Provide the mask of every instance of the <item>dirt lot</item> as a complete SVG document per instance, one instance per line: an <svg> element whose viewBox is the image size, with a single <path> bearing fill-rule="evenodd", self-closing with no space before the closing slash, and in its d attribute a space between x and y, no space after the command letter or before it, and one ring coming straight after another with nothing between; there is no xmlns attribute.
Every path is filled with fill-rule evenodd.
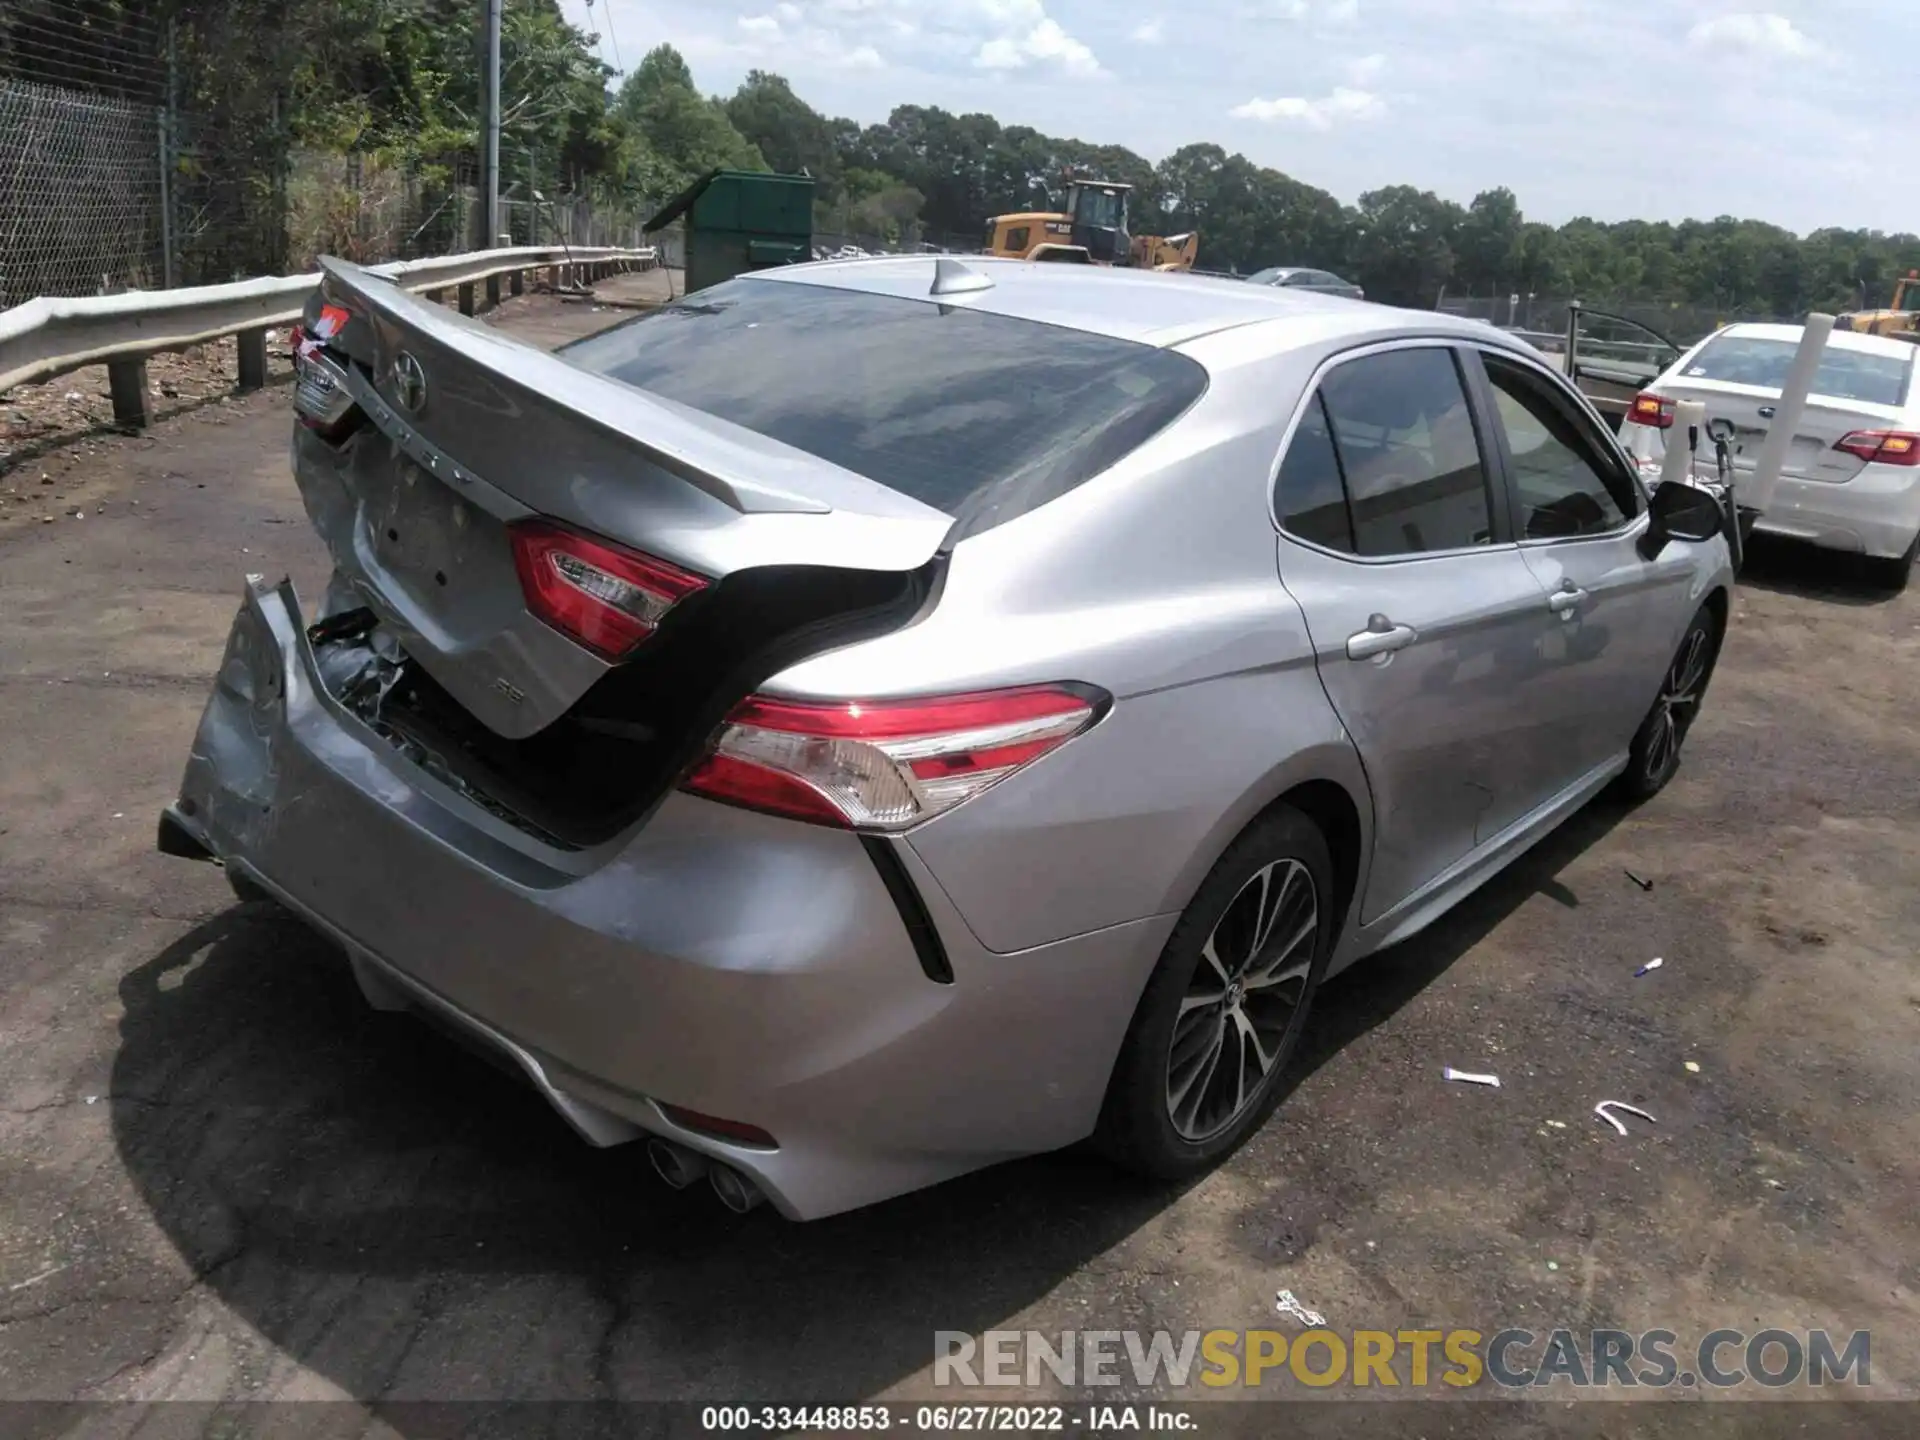
<svg viewBox="0 0 1920 1440"><path fill-rule="evenodd" d="M928 1396L934 1331L1279 1327L1274 1292L1287 1287L1339 1328L1666 1327L1692 1339L1715 1327L1871 1329L1874 1393L1920 1397L1920 982L1914 956L1920 918L1920 598L1869 590L1848 564L1781 548L1756 555L1708 707L1672 789L1636 814L1597 806L1426 935L1359 968L1324 995L1295 1093L1264 1132L1219 1173L1183 1191L1142 1188L1075 1154L1021 1162L868 1211L805 1226L727 1214L703 1191L667 1192L636 1152L586 1150L528 1092L403 1018L371 1014L325 946L268 908L235 906L218 871L153 853L154 818L174 788L245 571L288 571L311 594L323 569L284 465L285 387L165 421L137 440L94 435L45 452L85 516L0 528L0 1399L256 1400L833 1399ZM1493 1409L1368 1408L1368 1434L1646 1433L1648 1406ZM548 341L613 319L544 299L516 302L500 320ZM1835 1410L1739 1405L1739 1433L1842 1433ZM1622 1140L1589 1113L1611 1097L1659 1117ZM1861 1432L1916 1433L1913 1406L1853 1414ZM1501 1074L1499 1091L1442 1084L1444 1064ZM382 1411L383 1433L445 1434L403 1407ZM1697 1433L1698 1407L1660 1406L1672 1433Z"/></svg>

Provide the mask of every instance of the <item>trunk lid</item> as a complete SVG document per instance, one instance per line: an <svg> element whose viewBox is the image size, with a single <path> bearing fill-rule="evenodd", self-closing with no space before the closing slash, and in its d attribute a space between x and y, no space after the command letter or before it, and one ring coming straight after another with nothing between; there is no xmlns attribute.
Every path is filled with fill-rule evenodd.
<svg viewBox="0 0 1920 1440"><path fill-rule="evenodd" d="M326 332L364 422L339 445L303 428L295 437L295 472L308 510L346 585L447 697L497 735L513 741L537 734L565 714L617 666L529 613L514 562L509 526L540 516L615 542L704 577L710 588L676 606L626 666L636 666L651 648L672 649L676 674L689 672L684 645L662 646L676 630L703 629L695 612L748 589L777 606L784 584L811 594L807 625L830 619L834 577L847 580L848 607L869 603L874 581L918 571L940 552L953 517L884 485L725 420L579 368L476 321L419 300L357 266L327 259L322 289L308 307L309 334ZM340 307L351 317L343 326L319 321L322 306Z"/></svg>
<svg viewBox="0 0 1920 1440"><path fill-rule="evenodd" d="M1866 463L1856 455L1834 448L1841 439L1857 430L1900 428L1901 408L1810 394L1785 458L1782 473L1787 477L1824 483L1846 483L1857 476ZM1704 405L1708 425L1719 418L1731 421L1735 428L1735 480L1752 474L1780 397L1779 390L1703 379L1663 383L1657 393L1672 401L1697 400ZM1695 466L1708 475L1712 473L1712 448L1703 436ZM1662 438L1669 441L1674 433L1668 430ZM1655 454L1664 454L1664 443Z"/></svg>

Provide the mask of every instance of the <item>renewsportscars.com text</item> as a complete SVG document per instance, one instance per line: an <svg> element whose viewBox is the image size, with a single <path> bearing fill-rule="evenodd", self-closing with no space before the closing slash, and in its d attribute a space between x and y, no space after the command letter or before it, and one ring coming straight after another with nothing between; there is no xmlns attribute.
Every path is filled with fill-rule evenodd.
<svg viewBox="0 0 1920 1440"><path fill-rule="evenodd" d="M1154 1331L935 1332L934 1385L960 1387L1118 1386L1219 1389L1293 1386L1406 1388L1495 1386L1509 1391L1545 1387L1602 1388L1871 1386L1871 1332L1853 1331L1837 1341L1827 1330L1715 1330L1686 1343L1672 1330L1470 1330L1335 1331L1322 1328L1291 1334L1273 1330Z"/></svg>

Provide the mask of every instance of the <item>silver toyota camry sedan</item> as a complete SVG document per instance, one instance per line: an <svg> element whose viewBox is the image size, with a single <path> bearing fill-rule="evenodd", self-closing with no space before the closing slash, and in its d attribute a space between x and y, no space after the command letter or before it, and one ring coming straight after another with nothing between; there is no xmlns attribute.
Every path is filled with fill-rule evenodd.
<svg viewBox="0 0 1920 1440"><path fill-rule="evenodd" d="M1324 977L1421 929L1608 785L1647 798L1673 775L1727 624L1732 579L1719 508L1703 490L1670 485L1650 504L1635 467L1584 399L1522 344L1472 322L1237 282L1094 268L922 257L802 265L722 283L548 355L346 265L330 262L299 333L293 470L335 572L324 596L250 576L160 847L222 864L242 897L275 899L341 944L369 1001L448 1025L509 1059L588 1142L644 1141L670 1184L706 1181L727 1205L816 1218L1089 1136L1129 1168L1173 1178L1216 1164L1268 1117Z"/></svg>

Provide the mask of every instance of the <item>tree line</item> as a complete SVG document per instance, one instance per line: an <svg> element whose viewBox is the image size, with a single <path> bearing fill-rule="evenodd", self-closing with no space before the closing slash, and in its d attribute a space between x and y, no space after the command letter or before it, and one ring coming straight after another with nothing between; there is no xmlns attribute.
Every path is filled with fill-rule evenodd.
<svg viewBox="0 0 1920 1440"><path fill-rule="evenodd" d="M683 57L667 45L652 49L618 86L595 37L566 21L556 0L504 0L502 154L537 158L546 184L631 207L661 203L707 168L729 166L809 173L816 181L816 229L977 245L994 213L1049 206L1072 175L1131 183L1134 233L1200 232L1200 268L1244 274L1271 264L1301 264L1338 271L1384 301L1433 306L1444 294L1574 296L1782 317L1886 302L1896 277L1920 266L1920 236L1828 227L1803 237L1762 221L1729 217L1679 222L1573 220L1557 226L1528 219L1510 188L1488 189L1464 205L1409 184L1367 191L1353 204L1213 143L1189 143L1156 162L1129 150L925 105L900 105L881 123L865 125L813 109L781 75L756 70L728 97L704 94ZM127 54L129 33L172 35L175 98L229 149L205 148L207 169L253 176L254 195L271 193L268 178L294 149L380 157L470 178L482 122L478 6L471 0L14 0L0 11L0 68L31 73L45 34L115 36L113 55Z"/></svg>

